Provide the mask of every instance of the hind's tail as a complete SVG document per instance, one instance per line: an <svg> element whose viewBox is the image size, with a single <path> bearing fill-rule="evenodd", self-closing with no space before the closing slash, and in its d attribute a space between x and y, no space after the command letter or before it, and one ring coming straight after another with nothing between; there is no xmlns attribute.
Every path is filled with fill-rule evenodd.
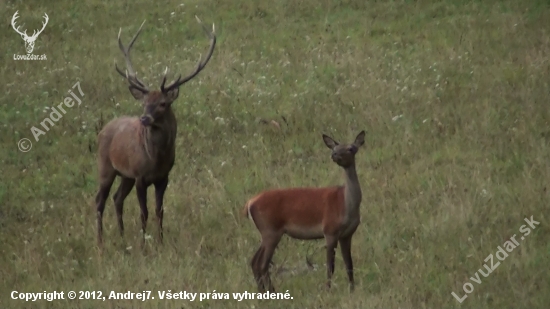
<svg viewBox="0 0 550 309"><path fill-rule="evenodd" d="M249 218L249 202L251 201L247 201L244 206L241 213L243 217Z"/></svg>
<svg viewBox="0 0 550 309"><path fill-rule="evenodd" d="M247 218L251 219L253 222L254 220L252 213L252 209L260 196L261 195L258 195L250 199L246 202L242 211L242 215Z"/></svg>
<svg viewBox="0 0 550 309"><path fill-rule="evenodd" d="M244 207L241 212L243 216L252 220L253 221L255 221L254 217L252 212L256 212L254 209L258 207L258 201L261 197L263 195L259 194L251 198L245 203Z"/></svg>

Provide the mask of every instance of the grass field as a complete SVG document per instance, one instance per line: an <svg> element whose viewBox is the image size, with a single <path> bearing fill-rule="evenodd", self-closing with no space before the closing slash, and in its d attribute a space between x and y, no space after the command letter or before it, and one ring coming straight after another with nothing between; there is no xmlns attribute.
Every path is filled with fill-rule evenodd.
<svg viewBox="0 0 550 309"><path fill-rule="evenodd" d="M545 308L550 302L549 192L550 180L550 85L550 3L546 1L361 1L357 0L237 1L30 1L0 2L1 32L0 172L0 308L208 308ZM142 107L129 93L126 81L115 72L114 61L124 64L116 39L120 27L126 44L142 22L147 20L132 53L137 73L156 88L167 65L170 78L189 72L210 44L194 18L195 13L207 24L215 23L219 44L203 73L182 87L174 107L178 122L176 160L165 197L164 246L157 243L153 187L148 191L149 219L145 252L140 251L140 220L135 188L126 200L124 218L127 231L123 242L119 235L113 201L109 198L104 217L105 252L100 257L96 245L96 221L94 199L97 190L96 137L103 124L120 115L141 115ZM355 157L363 194L361 223L351 244L357 285L354 293L349 292L341 253L337 250L332 292L323 290L326 277L324 241L298 241L284 238L275 254L272 275L277 292L289 292L293 300L159 300L158 291L209 293L257 292L249 263L259 243L259 235L252 223L239 215L246 200L266 188L298 186L327 186L343 183L342 170L330 161L330 152L323 143L322 132L347 143L363 128L367 132L365 145ZM152 292L152 300L77 300L25 302L11 299L11 292L57 291ZM48 56L44 61L13 60L14 54L26 55L24 42L9 24L15 11L19 11L18 24L30 30L40 28L44 12L50 17L44 32L38 36L33 54ZM31 132L60 104L77 81L85 96L36 141ZM478 274L486 259L515 234L519 244L487 278ZM531 215L539 224L522 241L520 228ZM32 149L25 153L18 150L18 141L24 137L32 141ZM461 304L451 295L466 296L463 286L475 288ZM281 130L261 122L278 121Z"/></svg>

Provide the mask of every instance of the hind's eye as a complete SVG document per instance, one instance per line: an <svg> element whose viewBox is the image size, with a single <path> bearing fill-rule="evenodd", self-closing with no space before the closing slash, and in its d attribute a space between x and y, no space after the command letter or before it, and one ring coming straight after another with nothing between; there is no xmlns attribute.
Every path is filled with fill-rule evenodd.
<svg viewBox="0 0 550 309"><path fill-rule="evenodd" d="M161 108L162 107L165 107L166 105L166 103L164 102L162 103L160 103Z"/></svg>

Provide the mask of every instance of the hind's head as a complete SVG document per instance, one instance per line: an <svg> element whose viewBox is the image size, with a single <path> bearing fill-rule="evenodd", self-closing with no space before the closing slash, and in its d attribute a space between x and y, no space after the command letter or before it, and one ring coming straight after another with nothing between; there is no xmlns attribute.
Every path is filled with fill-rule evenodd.
<svg viewBox="0 0 550 309"><path fill-rule="evenodd" d="M333 139L327 135L323 134L322 136L326 146L332 150L331 157L333 161L341 167L346 168L355 165L355 156L359 149L364 143L365 132L361 131L356 137L354 142L350 144L341 144Z"/></svg>

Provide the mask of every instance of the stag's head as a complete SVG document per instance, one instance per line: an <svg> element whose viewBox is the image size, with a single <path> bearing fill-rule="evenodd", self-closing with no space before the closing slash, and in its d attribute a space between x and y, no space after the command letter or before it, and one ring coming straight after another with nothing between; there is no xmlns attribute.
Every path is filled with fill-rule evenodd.
<svg viewBox="0 0 550 309"><path fill-rule="evenodd" d="M159 90L149 90L149 87L142 81L138 79L135 70L133 69L129 54L130 50L142 29L144 21L126 49L123 45L120 38L121 30L119 31L118 40L119 47L124 55L127 68L125 72L118 68L115 61L115 67L118 73L127 79L129 83L129 89L134 98L142 102L144 109L143 114L140 119L143 126L152 126L157 122L161 121L166 113L171 108L171 104L179 97L179 87L193 78L203 69L210 59L213 53L216 43L215 28L213 24L211 32L204 26L199 18L195 16L197 20L211 41L207 56L203 61L201 56L196 67L190 74L183 78L180 75L176 80L168 85L166 85L166 80L168 68L165 70Z"/></svg>
<svg viewBox="0 0 550 309"><path fill-rule="evenodd" d="M43 23L42 27L39 31L35 30L34 30L32 35L28 36L25 29L23 32L18 29L22 26L16 26L15 22L18 17L19 19L18 12L19 11L16 11L12 18L11 24L14 30L21 35L21 36L25 42L25 47L28 54L32 53L33 49L34 49L35 41L40 33L42 32L47 24L49 19L48 15L44 12L44 17L45 21Z"/></svg>

